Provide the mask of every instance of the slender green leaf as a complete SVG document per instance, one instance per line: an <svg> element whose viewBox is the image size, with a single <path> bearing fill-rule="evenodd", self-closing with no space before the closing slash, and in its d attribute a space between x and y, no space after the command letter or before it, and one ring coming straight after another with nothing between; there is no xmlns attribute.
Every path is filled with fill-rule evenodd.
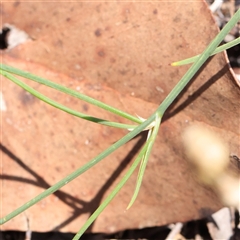
<svg viewBox="0 0 240 240"><path fill-rule="evenodd" d="M57 90L65 93L82 100L98 107L106 110L112 113L120 116L137 123L143 123L140 119L125 112L116 108L112 107L109 105L85 95L56 83L46 79L24 71L13 67L2 64L0 64L0 70L2 70L31 80L47 86Z"/></svg>
<svg viewBox="0 0 240 240"><path fill-rule="evenodd" d="M121 189L125 184L132 174L139 164L141 160L147 149L148 145L149 144L145 144L144 146L137 157L134 161L132 165L124 176L114 189L108 196L95 211L89 218L85 223L74 237L73 240L78 240L87 229L95 220L107 206L113 199L116 195Z"/></svg>
<svg viewBox="0 0 240 240"><path fill-rule="evenodd" d="M238 38L217 48L211 55L212 56L223 51L228 49L239 44L240 44L240 37L238 37ZM186 59L180 61L174 62L170 65L174 66L180 66L192 63L196 61L200 55L196 55L196 56Z"/></svg>
<svg viewBox="0 0 240 240"><path fill-rule="evenodd" d="M150 129L148 135L148 139L146 143L147 147L146 151L143 157L140 165L138 174L137 178L137 182L134 193L130 202L127 208L128 209L132 206L136 199L140 189L144 174L147 164L150 154L158 132L161 120L160 116L157 114L156 113L155 127L154 125L153 129Z"/></svg>
<svg viewBox="0 0 240 240"><path fill-rule="evenodd" d="M30 93L39 99L49 104L50 105L55 107L61 110L77 117L79 117L86 120L104 125L118 128L129 129L133 129L137 126L135 125L131 125L118 123L116 122L112 122L102 119L93 117L79 112L71 109L61 104L60 104L40 93L23 82L9 73L2 70L1 69L0 74L1 74Z"/></svg>

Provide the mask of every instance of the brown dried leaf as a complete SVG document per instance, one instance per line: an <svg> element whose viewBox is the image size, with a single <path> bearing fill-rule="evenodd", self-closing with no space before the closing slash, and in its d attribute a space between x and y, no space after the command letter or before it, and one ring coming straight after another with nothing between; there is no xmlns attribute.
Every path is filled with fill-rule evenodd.
<svg viewBox="0 0 240 240"><path fill-rule="evenodd" d="M168 63L195 55L201 52L217 33L217 28L205 3L200 1L188 2L117 2L45 3L27 3L19 2L2 4L2 15L3 23L10 23L25 31L33 39L3 54L4 62L58 82L133 114L146 118L153 112L190 66L175 68ZM138 199L129 211L125 211L135 186L137 172L90 229L96 232L112 232L128 228L140 228L190 220L208 215L223 206L213 192L197 183L185 159L182 147L181 134L184 128L195 121L216 131L229 145L231 152L239 156L239 89L228 67L224 54L220 54L211 59L166 114L150 159ZM36 99L5 79L2 85L3 97L7 108L2 114L2 185L2 216L12 211L88 161L123 136L126 131L106 127L80 120L57 110ZM4 225L3 229L27 230L26 217L29 219L31 231L45 231L56 230L76 232L119 180L144 142L146 136L142 135L130 142L92 169L60 190ZM73 108L98 117L120 121L121 119L82 102L33 83L36 89Z"/></svg>

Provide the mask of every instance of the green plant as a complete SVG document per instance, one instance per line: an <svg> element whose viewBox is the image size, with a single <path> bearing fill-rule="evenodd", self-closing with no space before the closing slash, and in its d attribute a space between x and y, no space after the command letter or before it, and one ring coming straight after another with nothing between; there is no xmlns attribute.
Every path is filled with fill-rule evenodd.
<svg viewBox="0 0 240 240"><path fill-rule="evenodd" d="M0 70L0 74L12 81L27 91L41 100L63 111L86 120L112 127L128 129L129 133L108 148L96 157L91 160L86 164L69 175L48 189L20 207L1 219L0 220L0 224L3 224L59 189L83 173L130 140L144 130L148 130L148 137L145 144L134 162L125 175L112 192L103 202L90 217L73 239L79 239L85 231L99 215L121 189L137 167L140 164L135 191L131 200L128 206L128 209L133 204L139 191L149 156L159 129L162 117L168 108L189 82L209 57L216 52L214 52L223 39L240 18L240 9L233 17L224 28L209 45L201 55L196 57L193 64L187 72L150 117L146 120L139 118L133 116L120 110L72 90L43 78L39 77L27 72L8 66L1 64ZM125 118L136 123L135 125L112 122L83 114L60 104L45 96L32 88L13 75L24 77L70 95L113 113ZM240 41L238 38L233 44L238 44ZM227 48L226 47L220 51L222 51ZM179 63L172 65L180 65Z"/></svg>

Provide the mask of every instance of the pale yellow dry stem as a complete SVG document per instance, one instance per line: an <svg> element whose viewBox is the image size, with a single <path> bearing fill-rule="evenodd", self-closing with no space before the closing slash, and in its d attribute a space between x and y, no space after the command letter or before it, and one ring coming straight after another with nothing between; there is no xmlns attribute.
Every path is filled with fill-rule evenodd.
<svg viewBox="0 0 240 240"><path fill-rule="evenodd" d="M229 151L226 145L217 135L205 128L200 126L191 126L186 129L183 135L183 141L187 156L189 161L195 166L198 177L203 183L208 185L212 187L218 194L225 205L234 207L239 209L240 201L240 179L232 176L226 172L226 168L229 163Z"/></svg>

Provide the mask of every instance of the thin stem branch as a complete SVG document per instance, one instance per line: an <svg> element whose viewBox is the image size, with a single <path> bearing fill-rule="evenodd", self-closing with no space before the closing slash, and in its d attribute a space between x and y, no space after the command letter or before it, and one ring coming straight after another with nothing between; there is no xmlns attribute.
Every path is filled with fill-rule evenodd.
<svg viewBox="0 0 240 240"><path fill-rule="evenodd" d="M239 44L240 44L240 37L237 38L232 41L222 45L215 50L211 55L212 56L223 51L228 49ZM170 65L175 66L180 66L192 63L196 61L200 55L196 55L196 56L182 60L180 61L174 62Z"/></svg>
<svg viewBox="0 0 240 240"><path fill-rule="evenodd" d="M231 19L218 34L214 39L207 47L204 51L193 64L190 68L178 83L172 90L164 100L158 108L157 111L161 113L163 115L167 109L177 97L201 67L222 41L227 34L234 26L240 18L240 8L234 15Z"/></svg>

